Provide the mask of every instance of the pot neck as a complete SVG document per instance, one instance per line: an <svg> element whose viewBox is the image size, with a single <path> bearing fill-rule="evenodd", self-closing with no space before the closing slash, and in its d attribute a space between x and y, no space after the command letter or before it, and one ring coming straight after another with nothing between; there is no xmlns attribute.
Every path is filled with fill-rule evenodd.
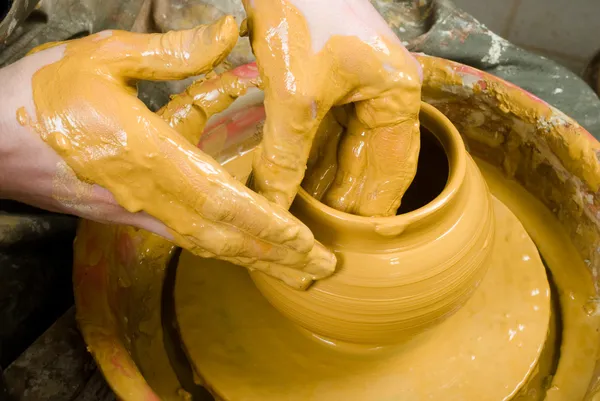
<svg viewBox="0 0 600 401"><path fill-rule="evenodd" d="M292 213L301 220L313 231L315 238L326 246L333 248L349 248L359 251L363 249L376 250L389 250L402 246L402 242L418 241L422 236L447 218L453 209L457 195L465 180L467 155L463 140L454 125L439 111L429 104L421 103L420 124L435 136L442 146L448 161L448 180L443 190L434 200L422 207L408 213L391 217L366 217L353 215L336 210L316 200L301 188L291 209Z"/></svg>

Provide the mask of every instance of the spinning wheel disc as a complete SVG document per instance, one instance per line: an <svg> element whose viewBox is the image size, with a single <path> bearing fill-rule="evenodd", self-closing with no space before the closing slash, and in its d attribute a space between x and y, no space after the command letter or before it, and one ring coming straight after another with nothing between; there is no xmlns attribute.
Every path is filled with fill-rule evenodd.
<svg viewBox="0 0 600 401"><path fill-rule="evenodd" d="M495 401L509 399L521 388L535 368L547 336L551 311L549 286L543 264L535 246L518 220L500 201L494 199L496 222L496 238L491 265L479 288L465 306L445 321L431 330L401 345L368 349L327 342L303 331L287 320L267 302L257 290L245 269L215 260L198 258L183 252L178 269L175 296L176 312L182 339L192 365L207 387L219 398L235 401L266 400L435 400L486 400Z"/></svg>

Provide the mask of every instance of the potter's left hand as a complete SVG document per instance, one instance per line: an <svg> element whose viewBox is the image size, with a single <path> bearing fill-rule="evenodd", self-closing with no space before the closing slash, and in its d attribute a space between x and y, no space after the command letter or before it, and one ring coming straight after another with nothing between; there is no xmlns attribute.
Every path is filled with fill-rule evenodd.
<svg viewBox="0 0 600 401"><path fill-rule="evenodd" d="M136 96L136 79L165 80L180 79L208 72L225 57L237 41L238 27L232 17L226 17L211 25L162 35L150 35L110 31L63 43L52 43L39 48L19 62L0 70L3 91L0 97L0 195L46 209L72 214L98 221L134 225L156 233L201 256L219 258L273 275L298 288L304 288L311 280L331 275L335 266L335 257L315 241L310 230L281 207L272 204L237 181L212 159L187 140L162 118L148 110Z"/></svg>
<svg viewBox="0 0 600 401"><path fill-rule="evenodd" d="M303 178L314 138L322 121L334 106L347 105L342 122L348 127L337 147L338 134L318 141L327 148L337 150L337 162L335 178L324 197L324 202L342 211L371 216L395 214L405 191L414 177L420 145L418 115L420 106L421 72L419 64L403 46L368 0L245 0L251 42L257 61L265 92L265 104L267 116L262 144L254 164L254 186L262 195L288 208ZM323 170L311 172L317 176L328 173Z"/></svg>

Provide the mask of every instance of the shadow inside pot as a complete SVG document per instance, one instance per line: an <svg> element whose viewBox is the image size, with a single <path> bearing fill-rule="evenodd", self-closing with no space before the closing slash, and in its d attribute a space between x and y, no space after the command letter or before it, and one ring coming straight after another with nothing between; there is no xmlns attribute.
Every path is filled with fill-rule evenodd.
<svg viewBox="0 0 600 401"><path fill-rule="evenodd" d="M421 148L419 154L417 171L414 179L402 199L401 205L397 212L397 215L405 214L418 209L433 201L443 190L446 185L449 175L449 165L446 153L442 145L436 137L427 129L421 126Z"/></svg>

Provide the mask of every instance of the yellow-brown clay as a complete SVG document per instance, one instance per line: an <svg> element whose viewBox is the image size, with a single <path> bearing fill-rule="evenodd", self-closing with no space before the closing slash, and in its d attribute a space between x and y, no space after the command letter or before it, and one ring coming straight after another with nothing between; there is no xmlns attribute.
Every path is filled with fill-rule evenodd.
<svg viewBox="0 0 600 401"><path fill-rule="evenodd" d="M371 218L349 215L321 205L302 190L290 210L312 230L322 243L334 251L340 262L339 271L334 277L315 284L307 292L292 292L257 271L251 275L260 292L288 318L311 332L326 338L348 342L375 345L397 343L439 323L461 307L472 293L486 272L494 239L494 218L487 188L474 163L466 153L460 135L442 114L427 104L422 104L420 119L424 127L437 137L447 154L450 171L446 187L433 202L413 212L393 217Z"/></svg>
<svg viewBox="0 0 600 401"><path fill-rule="evenodd" d="M547 334L550 314L550 292L543 265L535 247L514 215L498 201L493 200L494 210L497 219L495 244L489 271L473 297L454 315L430 330L397 346L384 346L380 344L358 347L303 331L276 311L253 286L246 272L222 262L198 259L184 252L180 261L175 294L177 318L183 341L196 371L219 398L233 400L307 400L351 399L356 400L389 399L475 399L487 401L507 400L518 391L534 370ZM340 312L332 305L322 307L329 315ZM323 230L318 235L328 235Z"/></svg>
<svg viewBox="0 0 600 401"><path fill-rule="evenodd" d="M538 150L543 150L546 146L560 160L562 167L577 176L582 178L592 191L597 192L600 188L600 167L596 155L600 150L600 143L594 139L574 121L558 110L551 107L533 95L516 86L480 71L446 60L421 54L415 56L421 65L425 82L423 96L430 99L431 103L437 105L435 99L441 96L447 88L475 94L468 101L467 107L461 107L456 102L465 96L456 96L451 107L444 107L443 112L464 113L473 109L473 102L492 105L498 108L508 117L514 117L529 124L532 131L543 138L544 146ZM487 125L482 127L481 131L486 132L488 136L494 133ZM462 79L466 74L473 83L469 85ZM470 133L461 131L468 138Z"/></svg>
<svg viewBox="0 0 600 401"><path fill-rule="evenodd" d="M206 311L207 315L202 315L209 320L203 322L199 322L196 320L191 321L191 311L194 310L194 317L197 319L199 313L201 314L207 309L212 309L212 306L207 306L206 309L201 308L194 309L189 305L185 305L185 302L190 302L193 296L191 289L193 285L198 294L197 287L192 283L196 283L197 286L201 286L201 282L206 280L201 278L199 283L193 278L194 274L198 273L200 278L203 274L211 274L196 272L199 266L195 263L198 263L196 258L194 263L194 261L186 256L184 256L184 260L182 263L181 268L185 273L185 277L181 282L183 287L190 285L190 290L183 290L183 292L188 294L188 298L180 298L182 301L182 309L188 309L184 314L179 316L180 320L185 321L187 326L191 331L188 338L190 342L186 344L191 347L190 351L192 355L192 358L197 357L194 361L199 372L207 374L211 378L205 377L208 381L208 384L219 394L227 394L230 398L234 394L238 394L230 399L236 399L236 397L244 397L248 394L258 394L258 398L263 400L272 397L274 399L278 399L284 395L288 396L290 385L292 386L300 388L302 393L298 399L303 399L307 397L314 399L320 399L316 394L323 396L323 399L330 399L334 397L344 396L344 390L349 392L345 395L348 397L355 397L351 399L356 399L362 395L364 395L365 399L371 399L374 393L360 393L356 388L351 385L357 380L345 382L343 381L337 382L340 377L328 377L325 379L326 374L324 370L321 375L319 374L321 365L320 361L322 362L324 367L327 367L327 371L335 371L335 363L331 361L335 361L335 356L327 351L318 351L313 348L303 348L304 346L296 345L307 339L301 335L293 334L292 331L297 329L297 327L289 326L289 322L285 323L277 323L274 330L272 330L278 334L271 334L279 338L284 338L285 340L281 345L285 347L285 349L278 350L279 346L277 340L269 340L269 333L267 333L263 330L253 328L253 321L260 321L261 328L268 327L274 323L268 321L271 319L282 319L278 314L271 315L272 312L266 312L269 307L264 305L264 301L261 302L256 300L256 305L259 305L258 312L253 303L248 304L249 300L254 300L259 296L250 294L250 292L244 293L243 289L250 285L242 272L233 271L234 267L229 269L225 266L219 266L219 272L223 272L223 275L212 276L218 283L222 281L228 285L233 285L235 289L234 294L244 294L240 299L244 299L243 306L242 303L235 300L228 300L231 298L220 300L223 305L213 308L221 311L219 312ZM548 302L549 294L549 290L544 275L544 269L535 248L528 238L523 229L514 216L498 203L495 209L498 216L500 228L497 229L502 231L503 235L497 234L503 239L499 242L503 245L497 245L499 254L505 255L506 260L511 260L510 262L501 264L505 271L507 281L505 283L506 287L510 290L516 291L524 285L526 286L533 283L545 283L545 286L537 287L530 290L531 300L535 297L545 290L545 298ZM514 365L508 365L504 364L504 366L510 366L510 370L512 375L505 372L499 372L494 366L492 376L482 376L486 378L482 380L486 383L486 385L475 390L467 388L474 383L473 382L475 377L485 371L486 364L480 365L477 371L470 375L461 376L466 378L468 376L468 386L462 386L461 395L467 399L474 397L478 399L490 400L507 399L517 393L523 383L532 372L535 365L535 362L539 356L539 352L545 338L545 330L538 331L537 343L531 343L530 353L532 352L531 360L527 360L529 364L524 364L525 370L516 370ZM569 361L576 359L579 354L581 359L585 359L583 354L594 354L596 347L592 341L595 339L594 329L597 325L597 318L590 316L585 313L587 298L586 293L591 295L593 292L591 286L586 289L587 284L584 278L585 275L582 269L582 275L578 284L571 280L572 291L568 297L561 297L561 304L563 304L563 313L566 313L566 320L572 325L570 332L567 328L567 333L579 333L580 338L586 338L585 343L584 350L580 351L575 349L573 340L569 340L565 343L566 347L567 355L565 355L565 365L569 365L573 368ZM246 349L249 354L244 354L245 358L249 358L255 362L259 359L252 359L255 358L260 358L256 355L269 355L270 357L269 361L265 360L261 362L254 364L254 366L258 366L269 365L274 366L273 371L266 367L264 371L252 372L256 375L250 375L251 377L245 385L232 379L234 377L248 376L248 373L244 373L244 362L237 360L237 357L233 357L231 361L225 362L222 360L216 365L210 359L209 361L211 352L216 352L221 355L219 348L216 344L220 342L214 340L217 338L223 338L227 333L220 333L213 337L213 334L207 334L206 337L202 337L205 333L200 334L200 331L207 327L208 321L215 322L219 320L212 321L210 317L211 313L218 313L222 316L225 310L234 310L241 307L242 311L240 314L245 316L242 320L238 320L239 316L234 317L230 316L228 319L229 329L231 332L231 324L236 324L242 322L242 326L238 327L239 330L232 330L236 333L240 333L240 336L234 335L233 334L229 340L224 340L228 347L235 347L239 351L241 345L242 349ZM581 383L566 383L563 381L560 386L555 386L550 389L549 395L550 399L562 400L581 399L582 394L585 390L585 383L589 382L589 378L591 374L593 366L593 358L587 358L586 363L577 368L581 371L582 376ZM490 364L496 365L501 357L505 357L514 361L523 363L525 359L522 346L524 345L521 343L505 356L506 352L499 347L502 342L500 341L486 347L494 348L494 352L489 354L490 360ZM487 171L486 172L488 177L494 185L493 188L505 198L513 206L524 201L524 199L530 199L531 197L522 190L515 192L515 188L509 188L506 192L497 181L501 181L495 176ZM553 269L554 270L561 272L560 260L571 257L575 261L580 262L579 258L576 256L576 252L567 245L564 250L557 246L554 247L552 252L555 256L550 255L547 260ZM515 298L511 295L504 294L502 295L493 293L497 289L502 280L493 279L494 275L490 272L491 277L487 277L486 280L492 283L489 290L484 291L483 287L479 293L485 293L487 302L491 302L497 305L504 303L506 307L506 299L511 299ZM288 367L291 362L299 357L299 355L308 355L315 356L314 364L310 366L310 376L305 377L301 370L300 366L304 366L309 363L308 361L300 362L300 365L296 367L292 367L287 370L280 368L283 366ZM377 378L377 383L384 383L378 389L371 388L375 393L382 388L387 384L387 388L394 387L386 382L383 374L372 373L375 372L382 372L376 370L377 364L373 365L373 360L366 360L362 360L362 367L368 370L370 374ZM513 380L514 387L511 387L511 393L495 393L489 384L495 380ZM548 245L543 250L548 251L547 247L550 246L551 241L555 241L555 239L550 239L550 237L557 237L556 233L553 233L547 237L544 236L545 231L543 232L536 227L543 228L545 223L541 220L539 226L535 226L536 222L532 227L536 233L537 239L544 242ZM339 369L344 372L343 378L351 376L353 371L351 367L353 366L351 360L357 357L349 357L350 360L340 357L344 362L340 362ZM521 322L505 330L509 339L514 339L514 336L520 334L521 331L526 331L525 326ZM542 388L538 389L536 388L534 392L528 392L519 395L518 400L529 400L540 399L540 391L545 391ZM440 352L439 344L447 343L453 336L444 334L436 337L437 341L433 347L437 356ZM528 269L524 266L529 264L530 262L532 271L538 271L532 277L538 277L536 278L530 278L530 280L518 277L517 271L522 272ZM414 352L414 348L423 351L423 348L419 348L419 342L407 345L402 351L405 354L423 356L419 353ZM440 382L423 384L422 388L426 389L425 392L419 395L423 396L430 395L435 392L435 385ZM449 373L453 378L458 374L464 373L469 364L465 364L465 366L459 367L454 366ZM544 209L539 205L535 205L533 201L531 205L525 201L528 211L531 215L536 215L535 209L537 208ZM337 344L336 349L348 350L348 347L340 347L345 344L337 343L330 338L321 338L321 341L325 341L332 344ZM556 384L568 377L565 371L566 367L561 365L560 369L559 380L555 380ZM480 308L483 302L482 299L475 296L464 309L468 310L470 305L479 303ZM438 394L437 397L447 397L452 396L452 389L446 388ZM481 334L482 327L485 327L485 323L481 319L472 328ZM548 320L543 320L544 324L537 323L530 321L529 323L535 328L540 329L539 326L548 328ZM528 251L523 253L522 257L513 259L514 255L520 255L521 253L518 247L527 244ZM450 325L449 322L460 317L462 312L458 312L457 315L449 319L447 323L442 323L439 329L440 330L446 325ZM235 372L227 371L226 366L230 366L229 364L236 366ZM446 359L452 359L452 357L456 355L456 349L453 349ZM214 293L206 294L206 296L213 300L218 296ZM535 304L529 304L534 310L538 311L540 310L539 305ZM428 374L421 373L421 377L419 380L431 374L431 368L427 370ZM330 234L323 230L319 230L320 235L327 237ZM309 293L323 284L328 283L325 281L318 284L309 291ZM268 344L265 349L256 344L262 344L263 339ZM271 357L274 355L280 355L284 355L280 361ZM205 305L209 302L203 302L197 299L196 300L196 305ZM215 272L216 266L206 267L202 269L205 269ZM472 356L481 361L486 359L474 354ZM396 372L395 372L394 378L403 377L405 376ZM328 313L331 313L331 304L327 307L324 306ZM473 321L473 316L469 314L467 321ZM207 291L207 292L214 291L219 292L218 287ZM332 281L337 279L339 276L338 274L328 281ZM506 271L512 271L510 270L515 269L513 274L507 274ZM501 391L506 391L506 382L503 382L504 387ZM295 354L299 346L303 350ZM327 393L327 388L331 386L331 393ZM519 309L525 307L522 305L514 306ZM549 314L549 304L546 304L546 309ZM435 333L438 328L434 328L430 333ZM567 338L571 338L574 334L567 334ZM273 375L276 375L271 383L268 378L273 378ZM518 263L522 263L526 262L522 268ZM195 349L199 352L197 353L192 352L191 349ZM291 348L293 355L287 353ZM410 364L412 368L414 365L414 359ZM283 386L285 390L279 389L279 385ZM254 334L254 330L258 330L259 334ZM576 394L578 398L572 398L570 397ZM439 362L433 366L440 367ZM317 391L312 387L313 385L317 386ZM427 351L432 347L428 344ZM340 275L342 275L344 270L342 268ZM264 312L264 316L260 314L260 311ZM316 356L319 352L324 352L320 355ZM247 387L248 383L252 383L250 387ZM243 348L246 346L249 346L253 348ZM257 378L259 377L264 377L264 380ZM503 317L508 317L504 312ZM561 274L561 282L564 279ZM256 351L254 347L260 347ZM556 229L560 231L558 227L553 227ZM350 260L354 260L356 258L350 258ZM464 328L464 324L459 326ZM260 387L262 383L265 387ZM514 374L518 371L520 374ZM531 224L531 220L527 221ZM562 256L558 256L559 252ZM334 313L338 313L334 309ZM305 347L313 347L307 345ZM199 312L202 309L203 309L203 312ZM202 338L199 341L198 337ZM342 261L346 260L344 257ZM454 332L458 330L455 328ZM245 346L239 344L246 344ZM306 385L308 389L304 388ZM198 326L194 327L197 323ZM209 345L206 345L207 341ZM275 381L277 384L273 384ZM288 392L283 392L287 390ZM275 393L270 393L272 391Z"/></svg>
<svg viewBox="0 0 600 401"><path fill-rule="evenodd" d="M578 401L583 400L593 375L596 362L596 355L600 348L597 335L600 324L600 316L595 311L596 300L594 288L585 264L564 229L548 209L515 181L505 178L500 171L484 161L476 160L493 194L501 201L508 206L519 219L538 248L546 263L558 288L559 301L563 332L557 369L553 376L545 398L546 401Z"/></svg>
<svg viewBox="0 0 600 401"><path fill-rule="evenodd" d="M314 141L312 145L307 164L306 174L302 182L302 186L311 196L320 201L331 186L338 170L338 163L337 159L339 142L344 130L342 125L337 121L333 113L328 113L323 119L315 135Z"/></svg>
<svg viewBox="0 0 600 401"><path fill-rule="evenodd" d="M561 361L548 394L548 399L566 401L581 400L591 377L598 346L596 331L598 324L598 317L594 315L593 289L588 270L571 241L587 241L586 245L593 246L592 232L589 238L571 237L564 232L565 224L561 225L555 217L557 212L552 213L545 206L517 184L506 179L493 167L485 168L485 164L481 164L482 170L493 193L509 206L522 221L542 251L559 289L562 312L569 327L566 328L567 334L561 350ZM593 163L598 146L596 142L583 143L577 139L584 131L580 129L571 129L572 126L558 125L538 133L542 139L548 139L548 145L551 150L557 150L557 154L569 172L579 172L582 167L587 173L583 179L584 185L596 186L598 173L597 164ZM243 307L249 308L249 298L228 297L229 294L239 294L236 279L231 277L231 270L248 280L247 275L243 270L217 262L206 265L196 265L198 259L184 253L181 271L187 271L184 267L187 259L191 277L200 278L197 269L202 266L206 269L212 284L223 278L228 292L214 293L215 287L209 287L205 293L198 290L201 286L190 283L189 289L193 296L185 299L193 304L190 309L193 322L198 328L198 314L200 310L197 305L216 307L232 302L241 302ZM446 61L433 59L423 56L416 56L425 63L431 61L431 72L441 74L438 81L431 73L426 77L429 87L428 98L433 99L448 85L448 90L458 91L462 90L469 91L467 87L461 88L452 86L453 82L450 75L456 78L456 84L462 84L458 72L468 68ZM334 379L342 378L350 365L341 364L339 369L326 369L331 367L330 360L324 360L322 364L305 365L311 370L310 377L318 376L322 372L326 374L340 372ZM240 347L225 348L228 352L220 352L224 349L218 347L208 351L218 351L217 360L221 369L226 366L224 358L240 356ZM281 354L275 353L273 355L282 355L289 350L288 342L294 344L294 338L284 338L278 336L271 342L282 350ZM243 364L232 364L238 371L238 377L249 378L253 372L260 376L254 365L248 368ZM534 119L543 118L534 107L515 111L511 115L518 119L525 113ZM250 308L248 315L248 326L254 329L261 323L256 317L257 310ZM268 362L263 366L274 366L269 358L270 353L259 348L247 350L256 353ZM286 359L283 366L296 361L303 362L307 353L298 353L298 359ZM110 349L95 340L90 342L94 349L99 350ZM475 89L495 79L488 76L475 84ZM232 389L255 391L257 382L251 382L249 387ZM453 116L457 122L462 121L452 113L458 111L451 108L443 110ZM199 296L208 295L207 302L197 302ZM244 341L245 332L232 332ZM513 248L508 245L506 249L514 250L525 242L520 241ZM499 366L497 358L493 358L490 366ZM497 298L510 301L514 298L505 295ZM573 217L573 225L578 224L580 217ZM94 259L87 255L84 260L96 263ZM285 396L289 396L289 386L283 389ZM519 399L533 400L538 398L525 396ZM98 314L99 317L108 316L115 312ZM221 303L215 302L218 296L224 297ZM103 366L110 362L107 358L103 358ZM110 254L111 246L102 247ZM493 296L497 285L488 292ZM582 159L585 165L577 164L577 159ZM494 380L502 379L497 371ZM249 173L241 171L238 175L242 177ZM530 101L522 95L519 101ZM502 357L504 354L495 349L498 356ZM230 268L226 271L218 269L218 267ZM440 341L447 341L449 337L442 337ZM342 383L334 380L332 386ZM496 88L507 93L506 88ZM517 275L524 270L517 268ZM540 103L539 111L545 109ZM446 72L448 76L444 78L442 72ZM368 380L373 380L374 376L368 376ZM581 243L579 243L580 253L587 254L581 251ZM89 318L90 314L88 310L85 317ZM247 172L251 168L248 161ZM232 334L231 329L224 334ZM269 379L265 376L257 380ZM488 97L481 96L478 101ZM566 208L567 199L562 206ZM471 315L468 321L474 321ZM197 335L192 341L198 341ZM441 394L441 400L447 394ZM549 184L548 189L555 189ZM286 387L281 382L279 387ZM548 201L547 197L543 196L544 200ZM247 357L242 362L247 363ZM433 388L440 383L434 383ZM471 380L476 376L470 375ZM471 303L477 298L473 297ZM98 231L103 230L99 226ZM206 335L200 331L200 335ZM113 377L112 383L116 383ZM537 148L538 144L532 145ZM576 372L575 378L572 373Z"/></svg>
<svg viewBox="0 0 600 401"><path fill-rule="evenodd" d="M225 110L239 97L247 92L248 88L260 85L260 79L245 79L230 72L226 72L216 77L206 80L197 80L182 93L172 97L169 103L157 112L167 123L192 144L197 144L208 120L212 116Z"/></svg>

